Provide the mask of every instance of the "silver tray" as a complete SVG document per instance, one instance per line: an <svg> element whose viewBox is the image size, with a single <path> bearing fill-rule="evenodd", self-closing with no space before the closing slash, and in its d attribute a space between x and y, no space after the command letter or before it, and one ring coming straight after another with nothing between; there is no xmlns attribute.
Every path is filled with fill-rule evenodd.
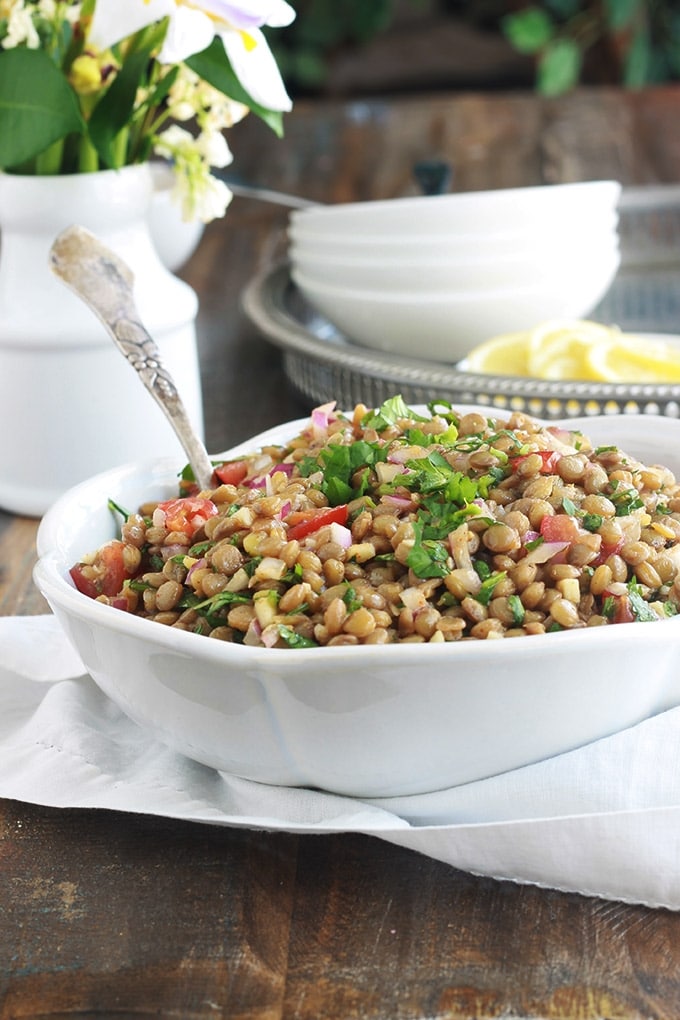
<svg viewBox="0 0 680 1020"><path fill-rule="evenodd" d="M439 399L455 403L485 404L495 408L525 411L547 419L608 413L655 414L680 417L680 384L644 384L556 381L468 373L446 363L392 356L352 342L308 304L291 279L287 264L277 265L252 280L243 294L244 312L265 337L282 349L285 374L298 395L310 405L336 400L339 406L351 407L360 402L375 407L398 392L409 403L424 403ZM620 206L621 267L610 290L589 318L639 333L680 333L680 187L673 185L624 189Z"/></svg>
<svg viewBox="0 0 680 1020"><path fill-rule="evenodd" d="M399 392L407 403L424 403L439 399L455 403L485 404L495 408L524 411L545 418L556 418L613 413L644 413L680 417L680 384L634 384L544 380L469 373L443 363L397 357L369 349L350 341L307 303L291 279L287 265L281 265L254 279L243 293L243 307L251 322L272 342L282 349L285 373L293 388L304 401L317 405L335 399L340 407L351 407L361 402L374 407Z"/></svg>

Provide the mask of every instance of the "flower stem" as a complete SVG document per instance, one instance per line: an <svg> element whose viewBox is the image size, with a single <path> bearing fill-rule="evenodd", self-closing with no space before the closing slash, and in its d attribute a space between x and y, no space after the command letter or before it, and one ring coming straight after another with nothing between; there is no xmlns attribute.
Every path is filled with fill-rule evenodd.
<svg viewBox="0 0 680 1020"><path fill-rule="evenodd" d="M118 169L126 165L128 161L127 157L128 153L129 131L129 127L124 127L116 136L112 143L113 157L113 168Z"/></svg>
<svg viewBox="0 0 680 1020"><path fill-rule="evenodd" d="M61 138L35 157L35 173L38 175L57 175L62 169L62 160L64 149L64 140Z"/></svg>
<svg viewBox="0 0 680 1020"><path fill-rule="evenodd" d="M81 139L79 144L78 163L78 172L95 172L100 169L98 153L88 137L85 134Z"/></svg>

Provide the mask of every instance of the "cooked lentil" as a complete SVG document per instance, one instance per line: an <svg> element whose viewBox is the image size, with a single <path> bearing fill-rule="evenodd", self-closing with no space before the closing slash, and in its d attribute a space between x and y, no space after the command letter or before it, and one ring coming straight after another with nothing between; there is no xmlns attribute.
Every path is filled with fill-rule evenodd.
<svg viewBox="0 0 680 1020"><path fill-rule="evenodd" d="M617 447L596 448L584 434L541 423L520 412L501 418L459 413L441 401L429 406L429 414L418 414L396 396L374 411L359 404L351 414L336 412L332 403L314 411L307 426L284 446L266 447L243 459L216 465L214 489L198 493L185 483L178 498L126 512L120 538L85 557L70 571L77 588L94 599L165 625L251 646L290 647L485 640L637 621L656 621L676 614L680 605L680 487L667 467L644 465Z"/></svg>

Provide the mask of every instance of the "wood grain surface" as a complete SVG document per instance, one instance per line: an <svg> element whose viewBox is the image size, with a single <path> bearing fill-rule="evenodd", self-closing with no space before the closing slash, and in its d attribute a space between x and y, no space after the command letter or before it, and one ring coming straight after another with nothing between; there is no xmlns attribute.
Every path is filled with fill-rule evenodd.
<svg viewBox="0 0 680 1020"><path fill-rule="evenodd" d="M676 1020L680 1013L680 915L473 876L373 838L351 835L304 836L212 827L105 811L58 810L4 800L0 805L0 1018L232 1018L240 1020L434 1020L449 1018L549 1018L553 1020ZM434 156L452 161L459 190L607 177L634 184L680 181L680 89L663 88L639 93L587 89L560 100L543 100L527 94L480 94L301 104L287 120L286 137L280 143L252 118L237 126L230 137L239 175L251 182L328 202L394 196L414 191L411 166L418 159ZM286 210L238 197L223 222L210 225L197 252L180 273L200 294L199 334L209 448L216 451L305 411L287 385L279 353L249 326L239 306L240 293L251 276L285 252ZM0 513L0 615L42 613L47 607L31 583L37 522Z"/></svg>

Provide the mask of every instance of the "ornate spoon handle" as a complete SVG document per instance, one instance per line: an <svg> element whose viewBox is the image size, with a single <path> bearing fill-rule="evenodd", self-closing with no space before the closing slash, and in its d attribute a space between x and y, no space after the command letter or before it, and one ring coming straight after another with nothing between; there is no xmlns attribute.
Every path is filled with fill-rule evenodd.
<svg viewBox="0 0 680 1020"><path fill-rule="evenodd" d="M55 239L50 252L51 270L96 313L122 353L137 372L146 387L165 413L182 445L200 488L210 488L213 469L204 445L193 429L172 377L162 363L158 348L141 321L134 302L132 286L134 274L122 260L88 231L79 226L71 226Z"/></svg>

